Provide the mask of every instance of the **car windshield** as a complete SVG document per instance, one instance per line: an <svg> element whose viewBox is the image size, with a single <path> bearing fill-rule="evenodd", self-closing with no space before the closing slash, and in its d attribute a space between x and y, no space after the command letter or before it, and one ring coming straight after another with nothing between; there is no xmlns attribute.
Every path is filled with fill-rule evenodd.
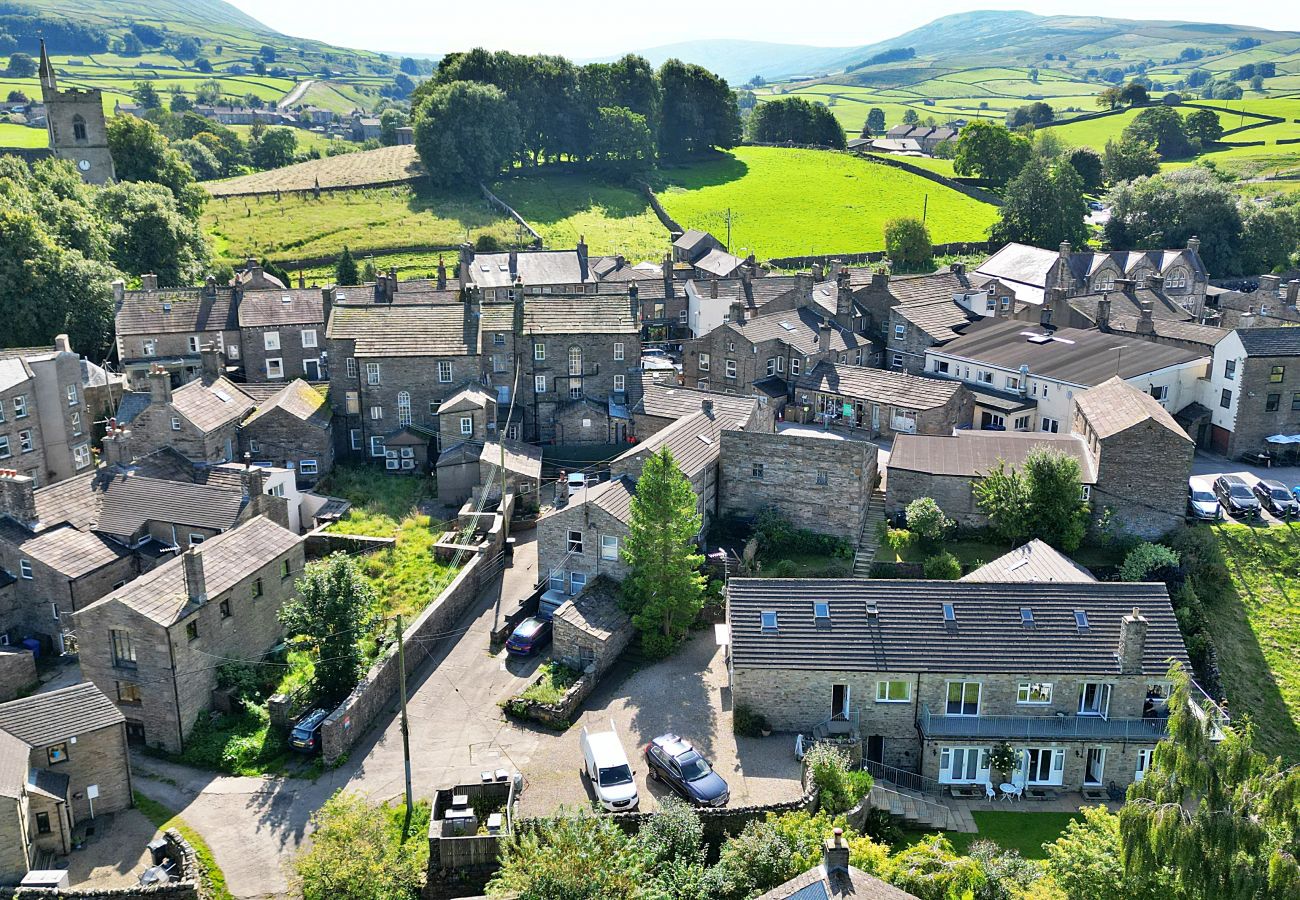
<svg viewBox="0 0 1300 900"><path fill-rule="evenodd" d="M631 771L628 765L613 766L615 767L604 768L599 771L599 784L603 787L608 787L621 785L631 783L633 780Z"/></svg>
<svg viewBox="0 0 1300 900"><path fill-rule="evenodd" d="M1233 497L1236 497L1248 499L1252 497L1251 491L1246 486L1237 484L1229 485L1230 492Z"/></svg>
<svg viewBox="0 0 1300 900"><path fill-rule="evenodd" d="M711 770L707 763L697 753L691 752L678 758L677 762L686 781L693 781L707 776Z"/></svg>
<svg viewBox="0 0 1300 900"><path fill-rule="evenodd" d="M1215 499L1214 495L1210 492L1203 490L1194 490L1192 493L1193 500L1200 502L1213 502Z"/></svg>
<svg viewBox="0 0 1300 900"><path fill-rule="evenodd" d="M310 737L313 729L309 726L299 726L294 728L293 733L293 737L301 739L305 739Z"/></svg>
<svg viewBox="0 0 1300 900"><path fill-rule="evenodd" d="M1271 496L1276 500L1291 500L1291 495L1283 488L1270 488Z"/></svg>
<svg viewBox="0 0 1300 900"><path fill-rule="evenodd" d="M515 637L525 638L535 636L541 629L543 624L540 620L534 619L529 619L522 623L516 628Z"/></svg>

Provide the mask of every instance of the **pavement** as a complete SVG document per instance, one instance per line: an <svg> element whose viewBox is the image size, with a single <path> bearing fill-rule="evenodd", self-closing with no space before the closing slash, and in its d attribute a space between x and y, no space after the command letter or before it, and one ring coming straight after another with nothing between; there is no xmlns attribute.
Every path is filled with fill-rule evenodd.
<svg viewBox="0 0 1300 900"><path fill-rule="evenodd" d="M127 809L118 812L97 817L94 823L93 833L88 833L80 849L74 849L70 856L57 859L55 867L68 869L70 884L76 888L90 881L96 889L123 889L137 886L139 875L152 864L152 859L146 847L160 833L141 811L134 809Z"/></svg>

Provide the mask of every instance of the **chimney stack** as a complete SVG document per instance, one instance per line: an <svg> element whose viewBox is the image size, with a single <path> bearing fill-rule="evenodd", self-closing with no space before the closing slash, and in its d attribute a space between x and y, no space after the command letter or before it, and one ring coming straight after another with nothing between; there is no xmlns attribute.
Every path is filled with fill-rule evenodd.
<svg viewBox="0 0 1300 900"><path fill-rule="evenodd" d="M718 280L716 279L710 279L709 295L711 299L716 299L718 296Z"/></svg>
<svg viewBox="0 0 1300 900"><path fill-rule="evenodd" d="M142 290L149 292L156 292L158 288L157 274L149 273L141 276L142 286Z"/></svg>
<svg viewBox="0 0 1300 900"><path fill-rule="evenodd" d="M1139 608L1134 606L1131 614L1124 617L1121 623L1120 636L1117 656L1119 661L1120 673L1126 675L1142 674L1145 644L1148 628L1148 620L1141 616Z"/></svg>
<svg viewBox="0 0 1300 900"><path fill-rule="evenodd" d="M843 830L837 827L833 829L832 836L823 843L823 868L827 876L837 873L846 873L849 867L850 849L843 837Z"/></svg>
<svg viewBox="0 0 1300 900"><path fill-rule="evenodd" d="M730 304L730 316L732 324L743 324L746 316L746 310L744 302L738 298Z"/></svg>
<svg viewBox="0 0 1300 900"><path fill-rule="evenodd" d="M850 274L847 269L840 269L836 275L836 315L843 326L850 327L854 309L854 302Z"/></svg>
<svg viewBox="0 0 1300 900"><path fill-rule="evenodd" d="M459 287L461 291L465 290L467 286L469 278L469 269L474 257L474 251L472 247L469 243L465 243L460 246L458 266L458 277Z"/></svg>
<svg viewBox="0 0 1300 900"><path fill-rule="evenodd" d="M134 456L131 450L131 442L132 432L124 427L118 426L109 428L102 441L102 453L106 465L111 466L127 467L133 462Z"/></svg>
<svg viewBox="0 0 1300 900"><path fill-rule="evenodd" d="M588 253L588 246L585 242L585 235L580 235L579 240L576 246L576 253L578 258L582 280L585 282L589 276Z"/></svg>
<svg viewBox="0 0 1300 900"><path fill-rule="evenodd" d="M642 319L642 312L641 303L639 297L639 286L634 280L628 284L628 295L631 314L633 321L639 325Z"/></svg>
<svg viewBox="0 0 1300 900"><path fill-rule="evenodd" d="M327 329L333 306L335 302L336 290L334 286L326 286L321 288L322 310L322 317Z"/></svg>
<svg viewBox="0 0 1300 900"><path fill-rule="evenodd" d="M54 345L54 351L60 353L72 353L69 338L67 334L59 334L55 336Z"/></svg>
<svg viewBox="0 0 1300 900"><path fill-rule="evenodd" d="M215 343L207 343L200 349L202 378L204 382L214 381L222 375L221 354Z"/></svg>
<svg viewBox="0 0 1300 900"><path fill-rule="evenodd" d="M1199 254L1199 250L1201 243L1199 237L1193 235L1187 242L1186 248L1193 253Z"/></svg>
<svg viewBox="0 0 1300 900"><path fill-rule="evenodd" d="M949 269L950 273L956 275L960 276L964 274L965 268L964 263L960 262L954 262L950 264Z"/></svg>
<svg viewBox="0 0 1300 900"><path fill-rule="evenodd" d="M207 300L214 300L217 292L217 282L215 276L209 274L205 280L204 293Z"/></svg>
<svg viewBox="0 0 1300 900"><path fill-rule="evenodd" d="M518 272L518 254L516 250L513 249L509 251L508 258L508 267L509 273L513 276L517 276Z"/></svg>
<svg viewBox="0 0 1300 900"><path fill-rule="evenodd" d="M156 364L148 371L148 376L151 405L169 404L172 400L171 375L166 369Z"/></svg>
<svg viewBox="0 0 1300 900"><path fill-rule="evenodd" d="M264 493L266 474L261 468L251 465L249 454L245 454L245 466L240 472L241 485L245 496L251 501L255 498Z"/></svg>
<svg viewBox="0 0 1300 900"><path fill-rule="evenodd" d="M198 547L191 546L182 556L183 561L185 585L189 601L199 605L205 604L208 598L207 594L204 567Z"/></svg>
<svg viewBox="0 0 1300 900"><path fill-rule="evenodd" d="M436 284L438 290L445 290L447 285L447 272L443 257L439 255L437 271L437 280Z"/></svg>
<svg viewBox="0 0 1300 900"><path fill-rule="evenodd" d="M1148 274L1146 277L1146 287L1153 292L1163 292L1165 280L1164 276L1157 274Z"/></svg>
<svg viewBox="0 0 1300 900"><path fill-rule="evenodd" d="M1073 250L1069 241L1062 241L1059 246L1059 255L1061 260L1068 260Z"/></svg>
<svg viewBox="0 0 1300 900"><path fill-rule="evenodd" d="M712 417L714 409L714 402L711 398L707 398L701 400L701 408L704 413L709 416Z"/></svg>
<svg viewBox="0 0 1300 900"><path fill-rule="evenodd" d="M37 522L37 515L34 495L35 481L30 477L19 473L13 469L0 469L0 500L3 512L24 525Z"/></svg>
<svg viewBox="0 0 1300 900"><path fill-rule="evenodd" d="M1153 305L1151 301L1144 300L1139 302L1139 314L1135 329L1136 333L1142 335L1149 335L1154 334Z"/></svg>
<svg viewBox="0 0 1300 900"><path fill-rule="evenodd" d="M802 271L795 274L797 296L796 301L798 307L804 307L811 306L813 302L814 277L811 271L804 272Z"/></svg>
<svg viewBox="0 0 1300 900"><path fill-rule="evenodd" d="M115 307L119 307L123 304L125 295L125 282L121 279L116 279L111 283Z"/></svg>
<svg viewBox="0 0 1300 900"><path fill-rule="evenodd" d="M665 298L670 299L674 298L675 280L672 257L670 253L665 253L661 263L661 273L665 289Z"/></svg>
<svg viewBox="0 0 1300 900"><path fill-rule="evenodd" d="M1110 328L1111 300L1107 294L1098 301L1096 317L1096 326L1100 331L1107 332Z"/></svg>
<svg viewBox="0 0 1300 900"><path fill-rule="evenodd" d="M1300 300L1300 280L1292 280L1287 283L1286 290L1286 305L1294 307Z"/></svg>
<svg viewBox="0 0 1300 900"><path fill-rule="evenodd" d="M819 283L823 281L825 277L825 270L823 264L819 262L812 264L812 275L815 283Z"/></svg>
<svg viewBox="0 0 1300 900"><path fill-rule="evenodd" d="M396 266L390 266L388 273L388 281L389 301L393 303L394 296L398 291L398 271Z"/></svg>
<svg viewBox="0 0 1300 900"><path fill-rule="evenodd" d="M1280 276L1268 274L1259 276L1257 292L1276 296L1281 286L1281 281Z"/></svg>
<svg viewBox="0 0 1300 900"><path fill-rule="evenodd" d="M1127 295L1132 295L1135 289L1136 284L1134 279L1128 278L1117 278L1114 283L1117 290Z"/></svg>

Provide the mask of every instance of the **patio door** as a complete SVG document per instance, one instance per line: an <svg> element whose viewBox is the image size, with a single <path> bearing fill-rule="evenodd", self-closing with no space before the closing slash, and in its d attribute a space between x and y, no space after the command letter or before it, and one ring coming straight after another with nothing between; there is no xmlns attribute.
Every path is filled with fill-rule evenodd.
<svg viewBox="0 0 1300 900"><path fill-rule="evenodd" d="M990 773L987 749L975 747L943 747L941 751L939 781L946 784L982 783L989 780Z"/></svg>
<svg viewBox="0 0 1300 900"><path fill-rule="evenodd" d="M1030 748L1022 752L1022 770L1028 785L1061 785L1063 781L1065 750L1050 748Z"/></svg>
<svg viewBox="0 0 1300 900"><path fill-rule="evenodd" d="M883 763L883 745L884 737L881 735L869 735L866 744L865 755L866 761L873 763Z"/></svg>
<svg viewBox="0 0 1300 900"><path fill-rule="evenodd" d="M841 721L847 721L849 717L850 701L850 686L846 684L833 684L832 689L832 720Z"/></svg>
<svg viewBox="0 0 1300 900"><path fill-rule="evenodd" d="M1105 748L1088 748L1085 761L1083 784L1093 786L1102 785L1104 781L1104 775L1106 752Z"/></svg>
<svg viewBox="0 0 1300 900"><path fill-rule="evenodd" d="M1096 682L1085 682L1080 685L1078 715L1083 716L1097 716L1105 719L1108 714L1111 687L1108 683Z"/></svg>
<svg viewBox="0 0 1300 900"><path fill-rule="evenodd" d="M878 404L873 404L871 414L872 429L873 433L878 433L880 429L880 408Z"/></svg>

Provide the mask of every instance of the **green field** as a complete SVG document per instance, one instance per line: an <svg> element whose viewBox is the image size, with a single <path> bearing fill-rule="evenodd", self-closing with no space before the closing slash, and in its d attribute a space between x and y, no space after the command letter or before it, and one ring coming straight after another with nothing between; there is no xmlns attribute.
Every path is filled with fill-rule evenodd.
<svg viewBox="0 0 1300 900"><path fill-rule="evenodd" d="M547 247L572 247L584 236L592 255L622 255L633 261L661 258L669 243L668 233L653 212L647 199L635 189L604 184L584 176L570 175L539 175L508 180L494 186L493 191L513 208L540 233Z"/></svg>
<svg viewBox="0 0 1300 900"><path fill-rule="evenodd" d="M684 227L704 229L723 237L727 231L727 211L731 211L731 245L733 252L761 258L883 249L883 223L898 216L921 216L928 195L928 222L934 242L980 241L996 217L996 209L922 177L846 154L742 146L714 161L657 173L655 190L668 213Z"/></svg>
<svg viewBox="0 0 1300 900"><path fill-rule="evenodd" d="M388 248L428 245L454 246L487 233L506 243L516 239L516 229L507 219L490 210L476 192L431 194L400 186L323 193L319 200L286 193L278 203L272 196L210 200L203 211L202 226L213 240L215 256L233 263L250 255L267 256L287 266L303 259L337 256L345 245L359 255Z"/></svg>
<svg viewBox="0 0 1300 900"><path fill-rule="evenodd" d="M47 129L5 123L0 125L0 146L23 148L43 148L49 145Z"/></svg>

